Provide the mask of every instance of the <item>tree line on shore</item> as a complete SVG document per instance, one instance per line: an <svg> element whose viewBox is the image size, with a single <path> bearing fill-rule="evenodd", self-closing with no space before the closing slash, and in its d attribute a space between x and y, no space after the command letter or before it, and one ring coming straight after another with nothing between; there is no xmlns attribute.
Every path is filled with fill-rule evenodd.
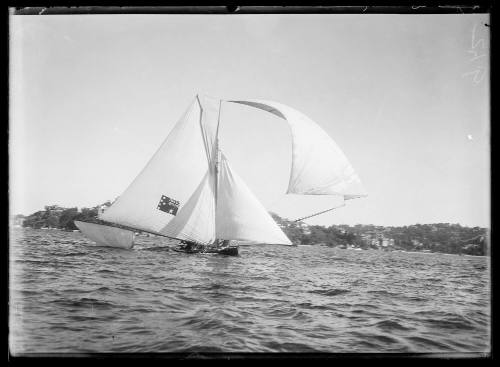
<svg viewBox="0 0 500 367"><path fill-rule="evenodd" d="M347 248L395 250L433 252L475 255L483 256L488 254L488 246L489 230L481 227L467 227L456 224L447 223L427 224L417 224L408 226L394 227L375 226L370 224L366 225L358 224L354 226L344 225L333 225L328 227L317 225L306 225L302 222L295 222L282 218L276 214L271 213L274 219L293 243L306 245L319 244Z"/></svg>
<svg viewBox="0 0 500 367"><path fill-rule="evenodd" d="M24 218L22 225L24 227L28 227L37 229L44 228L56 228L66 230L76 230L77 228L74 222L75 220L91 222L97 221L98 211L101 206L102 205L90 208L82 208L80 212L77 207L69 208L62 208L55 206L46 206L44 210L36 212ZM110 201L103 204L107 206L111 205Z"/></svg>
<svg viewBox="0 0 500 367"><path fill-rule="evenodd" d="M431 224L419 224L397 227L387 227L371 225L333 225L328 227L317 225L308 225L302 222L293 222L272 212L271 214L274 219L293 243L307 245L321 244L345 248L350 247L365 249L372 249L418 251L478 255L488 255L487 239L490 235L487 229L479 227L465 227L458 224L443 223ZM36 212L26 217L17 215L17 219L23 219L22 226L33 228L56 228L64 230L76 230L75 220L97 222L99 207L112 205L109 201L101 205L90 208L82 208L80 212L77 207L71 208L63 208L56 206L46 206L44 210Z"/></svg>

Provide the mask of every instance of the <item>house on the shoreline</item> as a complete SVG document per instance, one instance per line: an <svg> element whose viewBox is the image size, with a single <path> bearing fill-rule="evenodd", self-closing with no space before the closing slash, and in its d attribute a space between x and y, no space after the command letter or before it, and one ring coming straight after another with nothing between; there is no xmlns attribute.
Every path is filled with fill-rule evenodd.
<svg viewBox="0 0 500 367"><path fill-rule="evenodd" d="M13 216L13 226L16 227L22 227L23 224L26 217L24 215L20 214Z"/></svg>

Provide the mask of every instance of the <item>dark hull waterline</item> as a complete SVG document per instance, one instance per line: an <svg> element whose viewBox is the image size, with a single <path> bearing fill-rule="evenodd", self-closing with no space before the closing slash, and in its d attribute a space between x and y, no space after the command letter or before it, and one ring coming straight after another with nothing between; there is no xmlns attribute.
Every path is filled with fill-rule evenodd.
<svg viewBox="0 0 500 367"><path fill-rule="evenodd" d="M238 247L236 246L231 246L219 249L215 248L193 249L186 249L182 247L178 247L173 249L174 251L186 253L191 254L200 253L204 254L207 253L212 254L216 254L230 256L238 256Z"/></svg>

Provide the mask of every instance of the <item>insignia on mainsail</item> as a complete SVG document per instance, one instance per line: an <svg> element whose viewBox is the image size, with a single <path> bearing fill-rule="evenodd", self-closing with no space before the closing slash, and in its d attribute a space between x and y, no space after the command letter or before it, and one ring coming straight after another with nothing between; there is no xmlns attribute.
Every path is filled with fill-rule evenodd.
<svg viewBox="0 0 500 367"><path fill-rule="evenodd" d="M105 222L100 224L75 221L79 229L92 240L100 244L128 248L132 247L134 230L144 231L205 246L211 245L220 240L231 240L267 244L292 245L290 241L245 183L230 166L228 160L220 150L218 138L220 119L221 100L198 95L141 172L119 198L98 218ZM292 132L293 157L291 174L287 193L307 195L340 195L345 200L366 195L358 176L336 143L315 123L299 112L289 107L275 102L251 100L230 102L243 104L268 111L286 120Z"/></svg>
<svg viewBox="0 0 500 367"><path fill-rule="evenodd" d="M179 201L175 200L172 199L164 195L162 195L161 199L157 207L157 209L170 214L175 215L177 214L178 207L179 205Z"/></svg>

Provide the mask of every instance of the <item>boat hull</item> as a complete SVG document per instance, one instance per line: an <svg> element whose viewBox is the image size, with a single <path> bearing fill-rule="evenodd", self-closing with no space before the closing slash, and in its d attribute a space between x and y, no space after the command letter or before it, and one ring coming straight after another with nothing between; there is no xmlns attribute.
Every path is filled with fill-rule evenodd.
<svg viewBox="0 0 500 367"><path fill-rule="evenodd" d="M75 224L84 236L95 242L97 245L111 247L129 249L133 247L135 234L131 231L115 227L94 223L78 221L74 221Z"/></svg>
<svg viewBox="0 0 500 367"><path fill-rule="evenodd" d="M174 248L174 251L186 253L190 254L201 253L206 253L223 255L230 256L238 256L239 254L239 248L236 246L231 246L223 248L212 248L190 249L185 249L185 248L181 246L181 247Z"/></svg>

